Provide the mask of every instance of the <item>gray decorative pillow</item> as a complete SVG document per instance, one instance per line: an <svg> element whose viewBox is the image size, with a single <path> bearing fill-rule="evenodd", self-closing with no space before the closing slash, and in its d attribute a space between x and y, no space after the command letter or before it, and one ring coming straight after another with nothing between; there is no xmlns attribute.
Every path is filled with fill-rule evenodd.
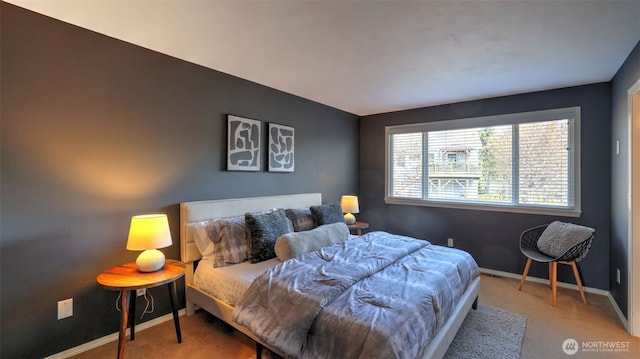
<svg viewBox="0 0 640 359"><path fill-rule="evenodd" d="M544 230L537 242L537 247L539 251L554 258L558 257L577 244L589 238L595 231L593 228L558 221L554 221Z"/></svg>
<svg viewBox="0 0 640 359"><path fill-rule="evenodd" d="M283 261L294 258L309 252L338 243L346 241L349 237L349 229L345 223L336 222L335 223L319 226L311 230L284 234L277 239L275 246L275 252L279 259Z"/></svg>
<svg viewBox="0 0 640 359"><path fill-rule="evenodd" d="M317 226L316 225L314 217L309 209L286 209L285 213L288 219L292 222L294 232L305 231L313 229Z"/></svg>
<svg viewBox="0 0 640 359"><path fill-rule="evenodd" d="M310 210L313 215L315 219L317 226L339 222L344 223L344 218L341 206L337 203L327 205L315 206L311 206Z"/></svg>
<svg viewBox="0 0 640 359"><path fill-rule="evenodd" d="M238 216L222 219L215 220L207 228L208 235L214 244L213 259L214 257L214 267L222 267L243 262L248 259L249 246L244 216Z"/></svg>
<svg viewBox="0 0 640 359"><path fill-rule="evenodd" d="M286 233L290 232L287 218L284 210L279 209L268 213L262 213L258 214L248 213L245 216L245 220L250 239L250 253L249 257L252 264L276 257L274 248L277 238Z"/></svg>
<svg viewBox="0 0 640 359"><path fill-rule="evenodd" d="M246 229L244 216L239 216L227 218L207 220L197 223L194 227L194 241L204 259L213 259L213 267L221 267L242 262L248 259L249 244Z"/></svg>

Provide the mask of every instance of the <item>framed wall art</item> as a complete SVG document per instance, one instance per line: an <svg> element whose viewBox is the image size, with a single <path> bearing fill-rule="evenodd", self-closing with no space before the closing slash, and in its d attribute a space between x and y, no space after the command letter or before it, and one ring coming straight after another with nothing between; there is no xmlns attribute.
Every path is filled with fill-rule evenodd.
<svg viewBox="0 0 640 359"><path fill-rule="evenodd" d="M295 131L293 127L281 125L273 123L269 123L269 127L268 144L269 148L268 167L268 172L294 172L294 137Z"/></svg>
<svg viewBox="0 0 640 359"><path fill-rule="evenodd" d="M228 115L227 166L227 171L261 171L261 121L240 117L232 115Z"/></svg>

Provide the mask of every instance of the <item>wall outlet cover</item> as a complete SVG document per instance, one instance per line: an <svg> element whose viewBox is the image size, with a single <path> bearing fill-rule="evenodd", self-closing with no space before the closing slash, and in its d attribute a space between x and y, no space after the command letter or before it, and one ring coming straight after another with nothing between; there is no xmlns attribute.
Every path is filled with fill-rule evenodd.
<svg viewBox="0 0 640 359"><path fill-rule="evenodd" d="M58 304L58 314L57 318L58 320L73 316L73 300L74 299L70 298L68 299L59 301Z"/></svg>

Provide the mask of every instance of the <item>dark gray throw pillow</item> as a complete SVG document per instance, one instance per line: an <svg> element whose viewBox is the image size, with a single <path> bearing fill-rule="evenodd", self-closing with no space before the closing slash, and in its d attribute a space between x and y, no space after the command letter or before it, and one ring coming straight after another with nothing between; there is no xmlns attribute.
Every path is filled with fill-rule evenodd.
<svg viewBox="0 0 640 359"><path fill-rule="evenodd" d="M290 232L287 218L284 210L279 209L266 213L246 213L245 218L246 225L250 236L250 259L251 263L256 263L276 257L274 249L275 243L278 237L282 235Z"/></svg>
<svg viewBox="0 0 640 359"><path fill-rule="evenodd" d="M296 232L312 230L312 229L316 228L316 225L314 217L309 209L286 209L285 213L288 219L292 222L294 231Z"/></svg>
<svg viewBox="0 0 640 359"><path fill-rule="evenodd" d="M340 222L345 223L341 207L338 202L332 204L317 206L311 206L310 210L314 217L316 222L317 226L334 223Z"/></svg>

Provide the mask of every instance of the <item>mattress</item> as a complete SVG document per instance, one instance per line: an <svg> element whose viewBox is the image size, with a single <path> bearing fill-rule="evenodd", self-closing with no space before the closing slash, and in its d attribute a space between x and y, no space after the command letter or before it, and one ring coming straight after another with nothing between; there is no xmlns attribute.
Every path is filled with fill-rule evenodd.
<svg viewBox="0 0 640 359"><path fill-rule="evenodd" d="M201 260L198 265L194 275L194 285L204 292L234 307L240 300L255 278L262 274L275 265L281 263L276 257L269 260L253 264L248 261L229 266L213 268L213 261L206 259Z"/></svg>

